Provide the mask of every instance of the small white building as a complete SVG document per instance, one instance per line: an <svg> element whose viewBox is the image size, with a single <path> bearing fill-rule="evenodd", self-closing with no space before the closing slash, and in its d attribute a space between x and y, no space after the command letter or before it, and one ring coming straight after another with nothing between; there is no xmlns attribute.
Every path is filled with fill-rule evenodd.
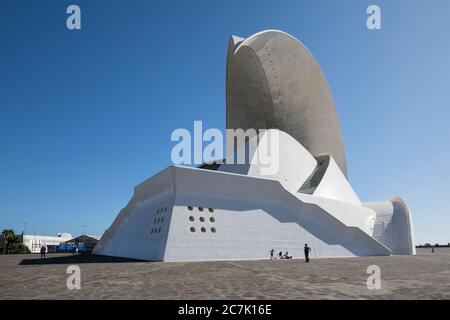
<svg viewBox="0 0 450 320"><path fill-rule="evenodd" d="M59 244L67 241L73 238L72 234L66 233L60 233L56 236L29 235L25 234L22 240L23 244L27 246L32 253L39 253L42 245L46 245L50 253L52 248L56 248Z"/></svg>

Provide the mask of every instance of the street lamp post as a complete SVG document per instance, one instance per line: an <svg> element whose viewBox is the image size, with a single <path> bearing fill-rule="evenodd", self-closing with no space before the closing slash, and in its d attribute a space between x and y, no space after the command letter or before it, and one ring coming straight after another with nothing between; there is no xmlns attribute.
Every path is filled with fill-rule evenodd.
<svg viewBox="0 0 450 320"><path fill-rule="evenodd" d="M26 222L24 222L24 227L22 237L22 252L24 255L25 251L25 246L26 248L25 241L26 227L28 223Z"/></svg>
<svg viewBox="0 0 450 320"><path fill-rule="evenodd" d="M83 238L82 238L84 249L86 248L85 239L85 232L87 225L84 224L80 226L83 228Z"/></svg>

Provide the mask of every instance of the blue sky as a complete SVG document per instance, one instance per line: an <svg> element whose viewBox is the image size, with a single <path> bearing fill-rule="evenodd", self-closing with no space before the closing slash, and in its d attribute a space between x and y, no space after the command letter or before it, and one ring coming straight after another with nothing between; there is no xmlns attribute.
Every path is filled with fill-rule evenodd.
<svg viewBox="0 0 450 320"><path fill-rule="evenodd" d="M62 231L80 234L84 223L88 234L102 234L131 196L134 186L170 164L171 132L177 128L193 128L193 120L202 120L205 128L225 128L225 63L228 37L233 34L245 37L265 29L281 29L295 36L307 46L320 63L332 90L343 130L350 181L363 201L378 201L398 194L407 201L413 213L417 243L450 243L450 216L448 212L450 173L447 162L450 155L450 41L449 1L371 1L357 0L335 1L206 1L167 1L1 0L0 6L0 229L13 228L21 233L25 222L28 233L53 234ZM82 30L70 31L66 28L66 7L71 4L79 4L82 14ZM371 31L366 28L366 9L369 4L379 4L382 15L382 30Z"/></svg>

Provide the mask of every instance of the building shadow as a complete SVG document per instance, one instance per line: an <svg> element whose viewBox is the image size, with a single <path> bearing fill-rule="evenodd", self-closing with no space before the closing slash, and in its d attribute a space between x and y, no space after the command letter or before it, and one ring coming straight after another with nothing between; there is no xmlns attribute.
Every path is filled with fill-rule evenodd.
<svg viewBox="0 0 450 320"><path fill-rule="evenodd" d="M97 263L119 263L142 262L147 262L147 261L135 259L124 258L107 256L103 256L91 254L68 255L57 254L48 256L44 259L40 259L40 255L36 255L36 258L24 259L18 265L31 265L54 264L74 264Z"/></svg>

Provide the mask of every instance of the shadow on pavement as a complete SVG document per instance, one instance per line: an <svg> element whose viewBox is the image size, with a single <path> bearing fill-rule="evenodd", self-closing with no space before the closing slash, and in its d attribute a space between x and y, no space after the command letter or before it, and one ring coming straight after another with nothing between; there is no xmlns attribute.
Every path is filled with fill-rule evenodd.
<svg viewBox="0 0 450 320"><path fill-rule="evenodd" d="M53 264L72 264L95 263L111 263L142 262L146 262L146 261L134 259L114 257L104 256L89 254L85 254L81 255L72 255L54 256L48 257L42 260L38 257L31 259L23 259L18 265L30 265Z"/></svg>

